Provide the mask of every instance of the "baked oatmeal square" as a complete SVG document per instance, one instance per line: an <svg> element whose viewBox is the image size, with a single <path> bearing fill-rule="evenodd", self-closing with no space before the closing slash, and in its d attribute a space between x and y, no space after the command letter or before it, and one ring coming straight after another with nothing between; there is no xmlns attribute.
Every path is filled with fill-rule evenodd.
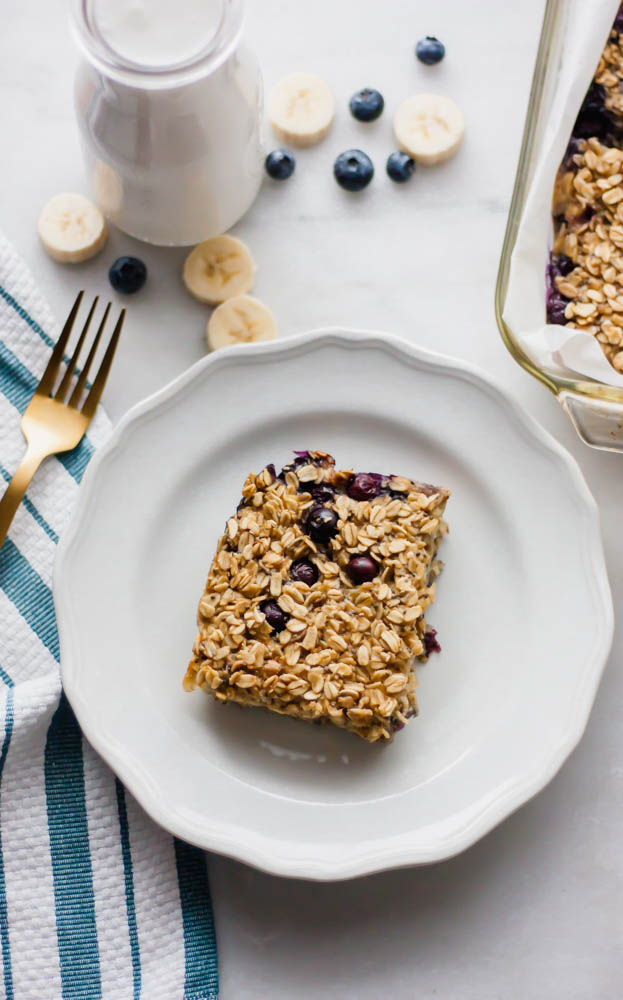
<svg viewBox="0 0 623 1000"><path fill-rule="evenodd" d="M277 475L272 465L246 479L237 513L230 518L219 541L198 611L198 632L184 682L185 689L205 688L219 701L259 707L308 721L331 722L372 742L389 740L417 711L414 659L424 660L436 645L435 632L427 627L425 614L435 595L435 582L442 565L435 556L447 528L443 516L449 490L400 477L336 470L333 458L322 452L301 452Z"/></svg>

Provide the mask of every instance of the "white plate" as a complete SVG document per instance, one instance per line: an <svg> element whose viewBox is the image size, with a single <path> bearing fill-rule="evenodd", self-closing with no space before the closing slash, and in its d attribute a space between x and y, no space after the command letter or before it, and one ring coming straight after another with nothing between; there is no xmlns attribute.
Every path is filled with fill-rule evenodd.
<svg viewBox="0 0 623 1000"><path fill-rule="evenodd" d="M152 817L179 837L282 875L332 880L402 865L437 861L465 849L546 784L582 735L611 641L613 616L595 505L572 458L489 380L464 363L424 352L394 338L350 331L323 331L277 343L230 349L207 358L127 415L88 467L72 522L59 547L54 579L65 689L85 734ZM220 706L203 693L184 694L181 683L195 633L195 612L218 536L237 503L246 474L305 448L329 450L341 467L401 474L447 485L454 491L447 512L451 533L443 545L444 570L429 621L438 629L443 651L419 669L420 715L388 746L369 745L334 727L314 727L259 711Z"/></svg>

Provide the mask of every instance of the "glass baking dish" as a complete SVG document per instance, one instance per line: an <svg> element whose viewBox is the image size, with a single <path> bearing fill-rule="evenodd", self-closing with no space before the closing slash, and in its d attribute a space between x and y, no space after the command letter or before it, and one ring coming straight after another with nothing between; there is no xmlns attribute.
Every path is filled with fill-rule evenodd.
<svg viewBox="0 0 623 1000"><path fill-rule="evenodd" d="M503 317L507 293L511 258L535 165L555 96L561 58L564 46L569 0L547 0L531 88L520 154L499 267L495 296L496 319L504 343L518 364L553 393L569 417L582 440L594 448L623 452L623 389L608 385L595 380L567 377L543 370L526 355L513 331ZM543 280L543 310L545 315L545 274Z"/></svg>

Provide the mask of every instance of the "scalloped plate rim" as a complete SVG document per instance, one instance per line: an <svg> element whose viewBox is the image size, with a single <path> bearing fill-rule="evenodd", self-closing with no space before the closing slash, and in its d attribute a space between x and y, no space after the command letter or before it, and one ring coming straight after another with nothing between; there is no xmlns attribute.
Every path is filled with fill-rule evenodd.
<svg viewBox="0 0 623 1000"><path fill-rule="evenodd" d="M339 880L407 866L434 863L453 857L473 845L548 784L582 737L612 642L614 629L614 613L601 540L598 509L575 459L494 379L469 362L424 349L393 334L339 327L327 327L269 342L226 348L201 359L159 390L133 406L116 425L106 443L93 456L83 478L71 522L58 543L52 586L59 632L63 686L86 738L116 773L148 814L170 833L200 847L240 860L274 875L326 881ZM74 547L81 538L89 497L133 424L148 418L215 368L232 364L267 362L284 354L317 347L324 343L367 345L386 351L418 368L443 369L487 388L541 450L566 469L574 485L586 531L584 559L592 579L601 613L599 636L591 663L582 668L582 696L577 697L566 735L545 763L524 775L523 780L514 780L463 826L425 848L394 845L392 841L353 853L349 859L285 857L278 850L284 844L258 834L247 836L240 829L238 842L232 843L232 828L206 825L201 834L181 814L171 811L156 790L156 785L124 759L122 751L82 700L75 668L75 633L72 629L67 577Z"/></svg>

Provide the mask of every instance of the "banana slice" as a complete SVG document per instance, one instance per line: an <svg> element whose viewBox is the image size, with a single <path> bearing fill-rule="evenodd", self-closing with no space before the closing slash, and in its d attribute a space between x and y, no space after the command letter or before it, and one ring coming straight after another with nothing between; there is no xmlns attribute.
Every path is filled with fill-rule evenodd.
<svg viewBox="0 0 623 1000"><path fill-rule="evenodd" d="M104 245L107 235L105 220L99 209L85 197L79 194L64 193L51 198L44 207L38 220L38 231L42 244L49 255L57 261L75 263L90 259L100 251Z"/></svg>
<svg viewBox="0 0 623 1000"><path fill-rule="evenodd" d="M200 301L210 304L219 304L230 298L247 292L253 287L254 271L254 261L248 248L241 240L229 235L222 235L204 241L192 250L186 259L183 271L183 280L190 293Z"/></svg>
<svg viewBox="0 0 623 1000"><path fill-rule="evenodd" d="M246 295L239 295L224 302L214 311L207 325L207 343L212 350L231 345L274 339L276 335L276 324L272 312L259 299Z"/></svg>
<svg viewBox="0 0 623 1000"><path fill-rule="evenodd" d="M297 72L284 77L271 92L268 102L268 115L273 131L284 142L300 147L313 145L322 139L328 132L333 122L335 111L335 101L332 93L325 81L316 75Z"/></svg>
<svg viewBox="0 0 623 1000"><path fill-rule="evenodd" d="M393 122L394 134L399 147L419 162L430 165L442 162L450 158L458 148L464 135L464 118L458 106L449 98L433 94L416 94L406 99L396 111Z"/></svg>

